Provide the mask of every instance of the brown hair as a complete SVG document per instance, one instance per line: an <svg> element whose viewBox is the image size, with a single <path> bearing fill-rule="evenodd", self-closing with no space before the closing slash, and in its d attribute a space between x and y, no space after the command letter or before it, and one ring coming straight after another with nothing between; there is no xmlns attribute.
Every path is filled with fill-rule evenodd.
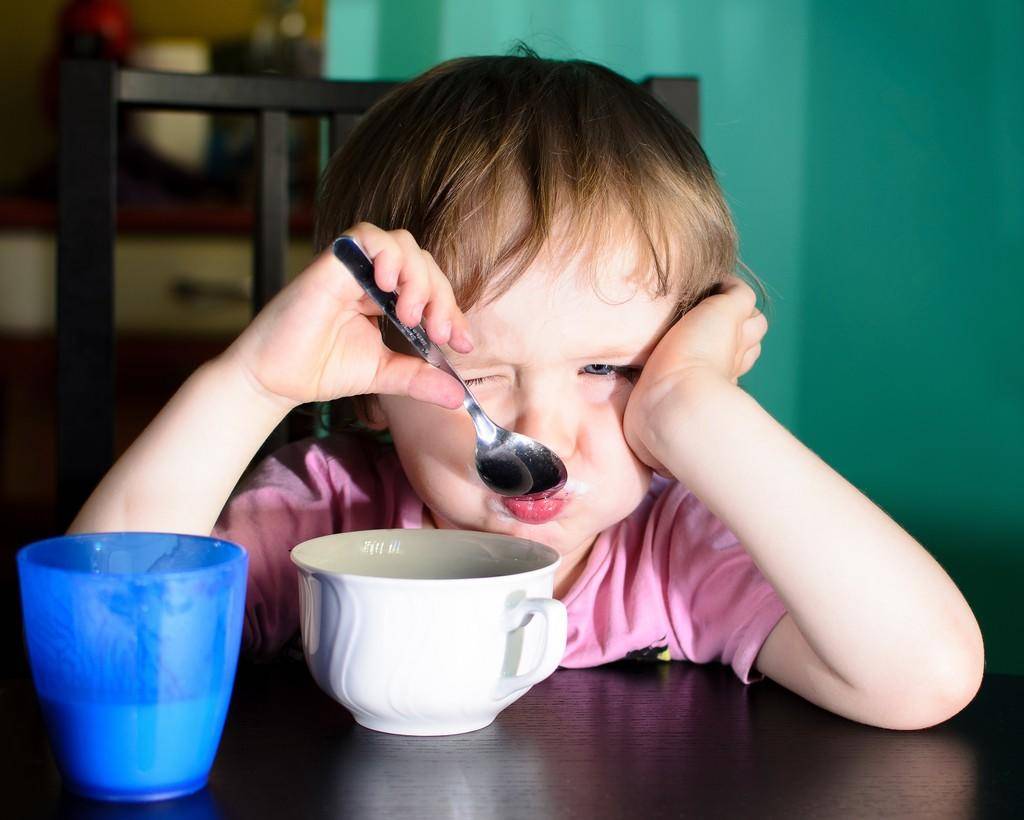
<svg viewBox="0 0 1024 820"><path fill-rule="evenodd" d="M644 88L593 62L547 60L522 47L517 55L470 57L447 61L394 89L368 112L340 150L331 159L321 180L314 242L320 250L350 226L365 220L387 230L405 228L429 251L449 278L461 309L506 292L556 236L558 252L572 254L586 249L588 259L598 260L603 243L624 240L608 228L609 219L631 230L640 254L638 272L655 296L674 295L680 316L738 268L736 230L707 158L693 134ZM751 273L752 282L764 297L764 288Z"/></svg>

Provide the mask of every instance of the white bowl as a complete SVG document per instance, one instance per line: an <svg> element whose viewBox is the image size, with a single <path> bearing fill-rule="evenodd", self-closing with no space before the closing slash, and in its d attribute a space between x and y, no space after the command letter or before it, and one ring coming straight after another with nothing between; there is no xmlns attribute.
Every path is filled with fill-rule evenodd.
<svg viewBox="0 0 1024 820"><path fill-rule="evenodd" d="M555 550L532 541L489 533L446 530L373 530L325 536L302 543L291 552L299 571L301 627L305 657L314 678L322 689L350 710L358 723L374 730L407 735L446 735L476 730L490 724L499 712L557 669L564 653L567 626L565 606L551 597L559 556Z"/></svg>

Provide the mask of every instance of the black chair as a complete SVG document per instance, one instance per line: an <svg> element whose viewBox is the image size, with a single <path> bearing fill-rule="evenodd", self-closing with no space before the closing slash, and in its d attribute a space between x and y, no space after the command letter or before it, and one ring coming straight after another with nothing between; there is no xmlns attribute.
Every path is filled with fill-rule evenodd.
<svg viewBox="0 0 1024 820"><path fill-rule="evenodd" d="M251 114L256 120L257 189L253 241L253 312L258 311L284 285L288 224L288 122L290 116L327 117L330 151L336 150L359 117L395 84L390 82L315 80L264 75L242 76L173 74L125 69L107 61L69 60L61 65L60 92L57 263L57 523L64 529L114 460L114 249L116 214L117 117L122 108L134 108ZM695 135L699 135L698 83L695 78L650 78L642 84L662 100ZM271 437L273 445L287 440L287 420Z"/></svg>

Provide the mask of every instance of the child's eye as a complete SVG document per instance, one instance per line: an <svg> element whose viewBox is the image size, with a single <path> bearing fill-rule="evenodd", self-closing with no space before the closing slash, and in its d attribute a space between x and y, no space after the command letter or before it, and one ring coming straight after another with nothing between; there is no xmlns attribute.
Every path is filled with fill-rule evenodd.
<svg viewBox="0 0 1024 820"><path fill-rule="evenodd" d="M631 382L635 382L639 376L642 368L630 366L619 366L603 364L590 364L583 367L583 372L587 375L608 378L622 377Z"/></svg>
<svg viewBox="0 0 1024 820"><path fill-rule="evenodd" d="M583 367L582 372L586 375L602 378L623 378L631 382L636 381L641 371L640 367L599 364L591 364ZM465 383L471 387L498 380L501 376L489 375L475 378L464 378Z"/></svg>

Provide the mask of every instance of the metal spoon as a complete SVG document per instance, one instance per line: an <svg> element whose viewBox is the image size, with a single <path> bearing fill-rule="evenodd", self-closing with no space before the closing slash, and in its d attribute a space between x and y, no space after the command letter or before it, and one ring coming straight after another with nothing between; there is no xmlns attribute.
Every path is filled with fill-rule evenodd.
<svg viewBox="0 0 1024 820"><path fill-rule="evenodd" d="M424 360L458 380L465 392L463 406L469 412L476 430L475 464L478 474L485 485L498 494L514 497L551 495L560 490L567 480L567 469L555 453L535 440L497 426L483 410L466 384L450 364L438 346L430 340L422 324L412 328L405 325L397 318L395 293L382 291L375 283L373 265L353 237L341 236L333 242L333 253L411 346Z"/></svg>

